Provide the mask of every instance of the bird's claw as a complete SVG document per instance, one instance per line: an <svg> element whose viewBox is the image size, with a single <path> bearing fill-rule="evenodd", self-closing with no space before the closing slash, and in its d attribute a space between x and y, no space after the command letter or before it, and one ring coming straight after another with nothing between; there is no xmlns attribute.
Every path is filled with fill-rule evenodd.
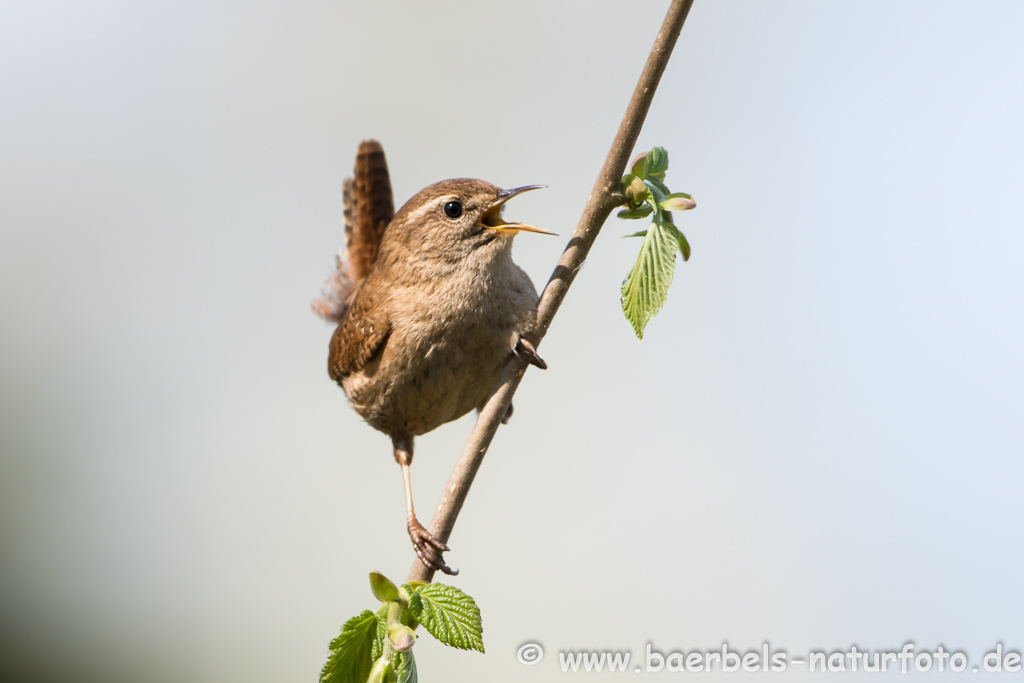
<svg viewBox="0 0 1024 683"><path fill-rule="evenodd" d="M453 576L459 573L457 569L453 570L444 563L442 553L451 550L447 545L432 536L428 530L423 527L414 516L408 521L407 528L416 553L421 562L429 568Z"/></svg>
<svg viewBox="0 0 1024 683"><path fill-rule="evenodd" d="M547 369L547 364L539 355L534 345L524 337L520 337L514 350L517 355L533 365L543 370Z"/></svg>

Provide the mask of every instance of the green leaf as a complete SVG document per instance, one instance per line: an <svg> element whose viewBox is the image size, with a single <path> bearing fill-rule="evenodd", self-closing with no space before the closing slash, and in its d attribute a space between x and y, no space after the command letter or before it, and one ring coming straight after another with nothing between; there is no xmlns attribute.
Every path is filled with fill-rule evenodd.
<svg viewBox="0 0 1024 683"><path fill-rule="evenodd" d="M622 236L623 238L636 237L646 237L648 230L643 230L628 234Z"/></svg>
<svg viewBox="0 0 1024 683"><path fill-rule="evenodd" d="M418 616L422 611L422 599L418 592L421 588L417 588L415 592L411 595L409 602L408 610L412 617L418 620ZM431 584L423 584L427 586Z"/></svg>
<svg viewBox="0 0 1024 683"><path fill-rule="evenodd" d="M684 261L688 261L690 257L691 251L688 241L681 231L671 223L665 222L663 225L677 242Z"/></svg>
<svg viewBox="0 0 1024 683"><path fill-rule="evenodd" d="M425 582L414 581L409 583L403 584L400 587L400 592L404 593L404 597L409 601L411 601L416 592L424 586L429 585L429 583Z"/></svg>
<svg viewBox="0 0 1024 683"><path fill-rule="evenodd" d="M628 210L622 210L617 213L617 218L628 219L638 219L648 217L652 212L652 208L646 204L636 209Z"/></svg>
<svg viewBox="0 0 1024 683"><path fill-rule="evenodd" d="M421 600L416 592L419 587L429 585L425 582L412 582L412 584L402 584L401 589L405 594L406 602L401 612L400 621L404 624L415 630L419 625L412 611L411 606L413 601L417 601L417 604L421 604Z"/></svg>
<svg viewBox="0 0 1024 683"><path fill-rule="evenodd" d="M484 653L480 612L474 600L457 588L441 584L433 583L419 589L410 604L410 611L429 633L445 644L461 649L474 649Z"/></svg>
<svg viewBox="0 0 1024 683"><path fill-rule="evenodd" d="M415 659L411 650L406 652L396 652L394 665L396 670L398 683L418 683L418 677Z"/></svg>
<svg viewBox="0 0 1024 683"><path fill-rule="evenodd" d="M374 595L380 602L397 602L401 599L396 585L379 572L374 571L369 574L371 588Z"/></svg>
<svg viewBox="0 0 1024 683"><path fill-rule="evenodd" d="M669 164L667 151L662 147L654 147L646 156L644 173L644 177L648 179L652 177L662 181Z"/></svg>
<svg viewBox="0 0 1024 683"><path fill-rule="evenodd" d="M673 235L660 224L653 222L643 243L636 263L624 280L621 291L621 304L626 317L632 325L638 337L642 339L645 326L648 322L663 306L674 275L675 265L675 253L680 245Z"/></svg>
<svg viewBox="0 0 1024 683"><path fill-rule="evenodd" d="M670 194L670 190L659 178L649 177L644 181L655 190L662 195L662 199L663 199Z"/></svg>
<svg viewBox="0 0 1024 683"><path fill-rule="evenodd" d="M386 603L379 608L375 614L376 624L376 636L374 641L371 655L371 659L375 661L383 652L383 641L387 634L387 627L386 623L388 608Z"/></svg>
<svg viewBox="0 0 1024 683"><path fill-rule="evenodd" d="M346 622L342 627L340 635L329 643L331 654L320 675L320 683L345 683L366 681L375 658L371 654L376 636L376 616L367 609Z"/></svg>

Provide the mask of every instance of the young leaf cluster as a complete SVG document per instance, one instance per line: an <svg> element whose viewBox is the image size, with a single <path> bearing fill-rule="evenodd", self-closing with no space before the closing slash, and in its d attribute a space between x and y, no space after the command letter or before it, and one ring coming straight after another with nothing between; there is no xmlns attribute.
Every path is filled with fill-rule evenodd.
<svg viewBox="0 0 1024 683"><path fill-rule="evenodd" d="M655 147L648 152L640 154L632 163L630 171L622 177L620 189L625 199L626 208L618 212L617 217L625 219L640 219L651 217L651 224L647 229L629 234L624 237L645 237L637 261L622 283L621 302L624 314L641 340L647 323L664 305L674 275L676 251L682 252L684 262L690 258L690 246L684 235L673 223L671 211L693 209L696 205L691 196L683 192L672 193L665 184L664 180L668 165L668 153L663 147Z"/></svg>
<svg viewBox="0 0 1024 683"><path fill-rule="evenodd" d="M438 640L451 647L484 651L480 611L473 599L458 589L448 585L416 582L399 587L378 572L370 572L370 583L373 594L382 604L376 612L366 610L345 622L339 636L330 642L331 654L320 675L320 683L417 683L418 676L412 649L416 639L414 631L420 624Z"/></svg>

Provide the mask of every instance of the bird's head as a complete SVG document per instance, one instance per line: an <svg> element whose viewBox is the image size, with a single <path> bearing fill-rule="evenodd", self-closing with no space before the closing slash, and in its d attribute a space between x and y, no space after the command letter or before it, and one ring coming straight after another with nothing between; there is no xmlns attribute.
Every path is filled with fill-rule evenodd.
<svg viewBox="0 0 1024 683"><path fill-rule="evenodd" d="M481 180L460 178L441 181L425 188L411 198L398 212L385 232L384 240L406 245L424 256L462 260L472 254L480 256L499 251L507 251L513 236L520 232L553 233L529 224L505 221L502 214L506 202L521 193L544 187L539 185L526 186L505 190Z"/></svg>

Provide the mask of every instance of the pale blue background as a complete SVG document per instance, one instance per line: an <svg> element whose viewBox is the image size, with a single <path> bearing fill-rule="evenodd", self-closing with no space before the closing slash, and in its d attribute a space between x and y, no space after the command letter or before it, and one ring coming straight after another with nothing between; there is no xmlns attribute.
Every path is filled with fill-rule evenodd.
<svg viewBox="0 0 1024 683"><path fill-rule="evenodd" d="M424 680L561 680L556 651L569 648L674 649L771 646L788 650L870 648L964 649L975 663L996 643L1024 647L1021 531L1024 429L1024 221L1024 5L1017 2L729 2L697 0L638 143L671 150L670 186L693 193L700 206L678 219L694 250L640 344L619 311L618 289L640 243L617 238L637 225L609 221L540 350L552 369L526 374L513 422L498 433L451 540L457 582L483 605L487 655L453 652L425 639L416 648ZM516 258L541 287L575 226L667 5L663 2L5 3L0 10L0 653L7 680L313 681L343 620L374 603L364 577L373 568L400 579L411 565L400 478L386 438L360 422L324 371L329 328L308 312L341 238L341 185L363 136L384 141L398 203L438 178L475 175L504 186L545 183L550 189L518 199L507 214L562 233L517 238ZM418 506L428 518L472 423L468 417L419 440L414 473ZM529 670L515 662L515 649L529 639L545 644L549 658Z"/></svg>

